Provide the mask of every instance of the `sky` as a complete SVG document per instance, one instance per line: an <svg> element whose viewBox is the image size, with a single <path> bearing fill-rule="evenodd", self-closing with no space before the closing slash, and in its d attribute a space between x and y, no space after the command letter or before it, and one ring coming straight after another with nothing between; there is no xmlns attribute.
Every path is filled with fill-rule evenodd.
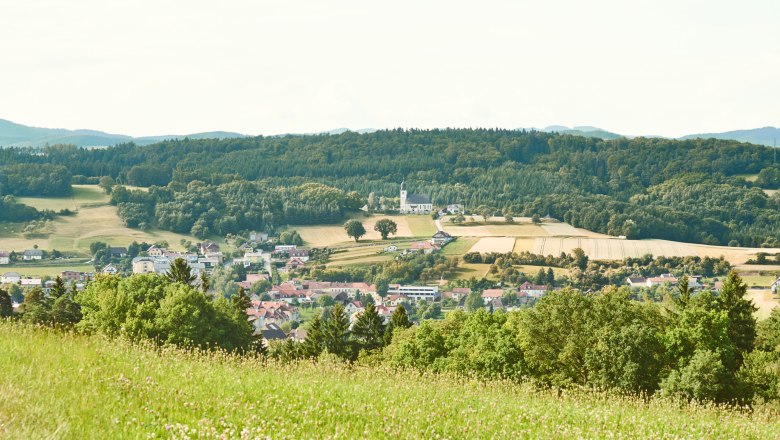
<svg viewBox="0 0 780 440"><path fill-rule="evenodd" d="M623 134L678 136L686 134L780 125L780 2L775 0L533 1L386 1L138 0L119 2L100 0L0 0L0 117L28 125L68 129L88 128L137 136L225 130L249 134L305 133L341 128L530 127L592 125Z"/></svg>

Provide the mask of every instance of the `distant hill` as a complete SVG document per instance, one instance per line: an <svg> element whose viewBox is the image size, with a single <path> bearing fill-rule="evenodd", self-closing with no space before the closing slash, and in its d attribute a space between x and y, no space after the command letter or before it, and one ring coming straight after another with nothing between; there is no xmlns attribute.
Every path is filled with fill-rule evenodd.
<svg viewBox="0 0 780 440"><path fill-rule="evenodd" d="M619 138L624 136L619 134L607 131L596 127L586 126L579 126L571 127L559 125L553 125L540 129L532 128L535 130L550 133L556 132L562 134L567 134L604 139L606 140Z"/></svg>
<svg viewBox="0 0 780 440"><path fill-rule="evenodd" d="M728 131L720 133L708 133L687 135L678 139L712 138L738 141L761 145L774 146L777 139L780 139L780 128L774 127L765 127L753 129Z"/></svg>
<svg viewBox="0 0 780 440"><path fill-rule="evenodd" d="M147 145L167 139L181 139L186 138L195 139L216 138L221 139L246 137L243 134L219 131L189 134L185 135L173 135L138 137L116 134L112 134L100 131L83 129L73 130L32 127L0 119L0 147L33 146L39 146L59 144L70 144L82 147L104 147L132 141L139 145Z"/></svg>

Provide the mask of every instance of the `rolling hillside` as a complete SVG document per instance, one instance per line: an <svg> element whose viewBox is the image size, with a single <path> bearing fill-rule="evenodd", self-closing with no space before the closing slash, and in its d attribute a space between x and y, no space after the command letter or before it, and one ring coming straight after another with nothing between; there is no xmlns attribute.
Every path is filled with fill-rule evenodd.
<svg viewBox="0 0 780 440"><path fill-rule="evenodd" d="M58 438L497 438L777 438L780 428L776 418L762 412L750 413L675 404L666 401L611 397L599 393L538 391L528 386L505 382L484 382L367 367L351 368L325 360L316 364L282 365L249 358L241 359L222 354L201 354L166 348L160 350L135 346L121 341L59 333L0 321L0 408L0 437L9 439Z"/></svg>

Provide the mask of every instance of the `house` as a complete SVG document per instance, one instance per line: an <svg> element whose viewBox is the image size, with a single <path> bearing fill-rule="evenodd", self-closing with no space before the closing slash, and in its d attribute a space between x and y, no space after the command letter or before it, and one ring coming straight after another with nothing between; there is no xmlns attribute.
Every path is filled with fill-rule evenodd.
<svg viewBox="0 0 780 440"><path fill-rule="evenodd" d="M280 301L252 301L250 307L246 309L246 314L257 330L269 324L274 324L278 325L290 321L295 322L299 321L300 317L298 309L286 302Z"/></svg>
<svg viewBox="0 0 780 440"><path fill-rule="evenodd" d="M441 297L451 299L457 302L469 295L471 292L471 288L454 288L450 291L445 291L441 293Z"/></svg>
<svg viewBox="0 0 780 440"><path fill-rule="evenodd" d="M432 302L439 298L439 290L438 286L402 286L398 284L391 284L388 289L388 294L404 295L415 302L422 300Z"/></svg>
<svg viewBox="0 0 780 440"><path fill-rule="evenodd" d="M219 245L210 241L205 241L203 242L198 244L198 249L200 253L200 254L205 255L206 253L215 252L219 252L220 250Z"/></svg>
<svg viewBox="0 0 780 440"><path fill-rule="evenodd" d="M304 249L294 249L288 251L288 254L290 258L297 258L306 263L309 259L309 251Z"/></svg>
<svg viewBox="0 0 780 440"><path fill-rule="evenodd" d="M647 279L643 277L627 277L626 282L631 288L635 288L646 287Z"/></svg>
<svg viewBox="0 0 780 440"><path fill-rule="evenodd" d="M20 285L25 288L38 287L42 286L42 279L40 278L22 278L19 282Z"/></svg>
<svg viewBox="0 0 780 440"><path fill-rule="evenodd" d="M110 247L109 249L109 253L112 258L122 258L126 257L128 252L127 248L123 247Z"/></svg>
<svg viewBox="0 0 780 440"><path fill-rule="evenodd" d="M390 294L385 298L385 302L391 306L392 307L396 307L405 302L409 302L409 298L405 295L401 294Z"/></svg>
<svg viewBox="0 0 780 440"><path fill-rule="evenodd" d="M518 289L518 293L522 293L529 297L533 297L537 298L540 297L546 293L548 289L546 285L536 285L529 283L531 282L525 281Z"/></svg>
<svg viewBox="0 0 780 440"><path fill-rule="evenodd" d="M430 240L432 244L437 244L435 245L443 246L452 241L453 237L445 231L439 230L433 236L431 240Z"/></svg>
<svg viewBox="0 0 780 440"><path fill-rule="evenodd" d="M211 271L213 268L218 267L221 263L221 259L216 257L198 257L197 262L202 264L207 271Z"/></svg>
<svg viewBox="0 0 780 440"><path fill-rule="evenodd" d="M132 270L134 274L146 274L153 273L162 274L166 273L170 270L171 260L163 257L137 257L132 260Z"/></svg>
<svg viewBox="0 0 780 440"><path fill-rule="evenodd" d="M393 244L390 245L384 248L384 252L397 252L398 250L398 246Z"/></svg>
<svg viewBox="0 0 780 440"><path fill-rule="evenodd" d="M400 188L400 213L405 214L430 214L433 209L431 200L428 195L408 194L407 191L405 181L402 181Z"/></svg>
<svg viewBox="0 0 780 440"><path fill-rule="evenodd" d="M247 252L245 253L244 254L244 259L248 259L252 264L258 264L263 262L263 253L261 252Z"/></svg>
<svg viewBox="0 0 780 440"><path fill-rule="evenodd" d="M428 241L423 242L418 242L412 243L411 248L410 246L410 251L414 252L418 252L422 251L425 254L429 254L435 251L441 250L439 244L432 243Z"/></svg>
<svg viewBox="0 0 780 440"><path fill-rule="evenodd" d="M254 250L253 246L248 243L243 243L238 249L238 250L246 253L249 252L249 253L254 252Z"/></svg>
<svg viewBox="0 0 780 440"><path fill-rule="evenodd" d="M464 211L464 207L462 205L458 204L451 204L447 206L446 211L450 214L456 214L461 213Z"/></svg>
<svg viewBox="0 0 780 440"><path fill-rule="evenodd" d="M396 307L388 307L384 305L378 305L377 304L376 309L378 313L383 320L383 324L388 324L390 321L393 313Z"/></svg>
<svg viewBox="0 0 780 440"><path fill-rule="evenodd" d="M169 251L165 248L161 248L153 245L147 249L147 255L151 257L161 257Z"/></svg>
<svg viewBox="0 0 780 440"><path fill-rule="evenodd" d="M232 260L232 265L235 266L244 266L242 267L247 268L251 267L251 260L247 258L236 258Z"/></svg>
<svg viewBox="0 0 780 440"><path fill-rule="evenodd" d="M506 309L501 298L493 298L488 304L491 310L495 311L496 310L502 310Z"/></svg>
<svg viewBox="0 0 780 440"><path fill-rule="evenodd" d="M679 279L670 274L663 274L658 277L647 278L646 283L646 287L660 286L666 284L677 284Z"/></svg>
<svg viewBox="0 0 780 440"><path fill-rule="evenodd" d="M39 249L29 249L24 251L23 256L23 260L25 261L40 260L43 258L43 251Z"/></svg>
<svg viewBox="0 0 780 440"><path fill-rule="evenodd" d="M364 306L363 306L362 302L358 301L352 301L347 304L344 308L348 316L351 316L357 313L359 313L365 310Z"/></svg>
<svg viewBox="0 0 780 440"><path fill-rule="evenodd" d="M6 251L0 250L0 265L6 265L10 264L10 253Z"/></svg>
<svg viewBox="0 0 780 440"><path fill-rule="evenodd" d="M305 262L303 261L299 258L292 258L285 264L285 268L288 270L295 270L297 269L305 266Z"/></svg>
<svg viewBox="0 0 780 440"><path fill-rule="evenodd" d="M101 273L107 275L116 275L119 271L115 265L111 264L107 264L101 271Z"/></svg>
<svg viewBox="0 0 780 440"><path fill-rule="evenodd" d="M5 284L19 284L19 283L21 279L21 275L19 273L15 272L8 272L0 276L0 283Z"/></svg>
<svg viewBox="0 0 780 440"><path fill-rule="evenodd" d="M74 282L86 281L89 277L89 275L83 272L78 271L66 270L59 273L59 277L65 281Z"/></svg>
<svg viewBox="0 0 780 440"><path fill-rule="evenodd" d="M261 329L256 330L255 334L262 335L263 344L268 348L270 341L282 341L287 339L287 336L284 332L278 325L274 324L268 324Z"/></svg>
<svg viewBox="0 0 780 440"><path fill-rule="evenodd" d="M504 294L504 289L485 289L481 295L482 298L485 305L489 305L494 299L501 299Z"/></svg>
<svg viewBox="0 0 780 440"><path fill-rule="evenodd" d="M297 248L297 245L276 245L274 248L274 252L288 252Z"/></svg>

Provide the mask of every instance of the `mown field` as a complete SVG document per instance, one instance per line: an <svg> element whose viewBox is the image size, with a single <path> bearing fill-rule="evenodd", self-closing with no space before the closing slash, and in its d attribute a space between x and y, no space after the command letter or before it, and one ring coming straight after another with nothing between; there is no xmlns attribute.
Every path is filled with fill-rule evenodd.
<svg viewBox="0 0 780 440"><path fill-rule="evenodd" d="M436 225L430 216L400 215L373 215L369 217L358 216L354 218L361 221L366 231L366 235L361 238L361 242L372 241L381 241L381 235L373 229L378 220L385 218L392 219L397 225L397 233L389 237L393 239L418 237L428 239L437 231ZM350 247L354 245L354 240L348 237L342 225L316 225L314 226L290 226L290 229L295 229L308 246L317 247L335 246L340 247Z"/></svg>
<svg viewBox="0 0 780 440"><path fill-rule="evenodd" d="M39 248L49 250L53 249L88 256L89 244L95 241L102 241L117 246L125 246L133 241L148 242L167 241L172 247L177 248L182 238L196 242L194 237L161 230L149 230L145 231L127 228L117 214L116 208L108 204L110 198L96 185L74 185L74 194L70 197L24 197L17 200L36 208L58 210L66 208L76 212L76 215L59 217L52 222L52 229L46 236L38 238L25 238L22 232L23 224L4 224L0 230L0 249L21 251L31 248L37 244Z"/></svg>
<svg viewBox="0 0 780 440"><path fill-rule="evenodd" d="M194 354L167 348L160 350L132 346L125 342L65 334L0 322L0 437L11 439L54 438L512 438L778 438L780 427L776 414L761 412L750 413L681 405L659 400L644 401L579 391L563 392L537 391L528 386L502 382L483 382L365 367L351 369L335 363L288 365L266 364L256 359L241 359L219 354Z"/></svg>

